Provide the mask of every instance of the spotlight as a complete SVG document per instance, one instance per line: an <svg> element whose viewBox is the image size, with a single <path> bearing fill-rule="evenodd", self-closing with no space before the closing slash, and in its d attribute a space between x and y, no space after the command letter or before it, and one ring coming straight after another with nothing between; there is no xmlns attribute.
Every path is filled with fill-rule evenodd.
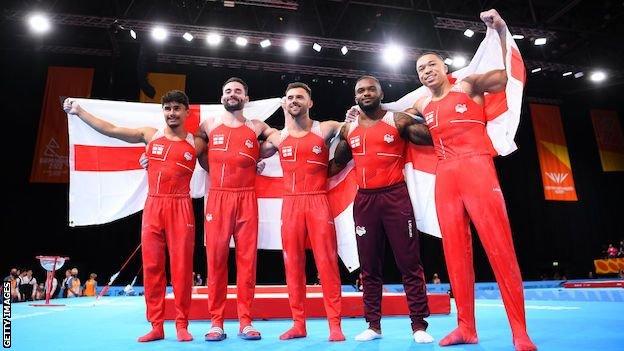
<svg viewBox="0 0 624 351"><path fill-rule="evenodd" d="M210 33L206 36L206 39L207 43L211 46L215 46L220 44L222 41L222 36L216 33Z"/></svg>
<svg viewBox="0 0 624 351"><path fill-rule="evenodd" d="M457 56L452 59L452 65L457 68L460 68L465 66L466 64L466 58L465 58L462 56Z"/></svg>
<svg viewBox="0 0 624 351"><path fill-rule="evenodd" d="M346 55L348 52L349 51L347 47L345 46L343 46L340 51L341 51L342 55Z"/></svg>
<svg viewBox="0 0 624 351"><path fill-rule="evenodd" d="M595 71L590 74L590 80L594 82L599 82L603 81L607 78L607 74L605 72L601 71Z"/></svg>
<svg viewBox="0 0 624 351"><path fill-rule="evenodd" d="M393 44L389 44L383 51L382 55L385 62L392 66L398 66L403 60L405 56L405 53L403 48L397 45Z"/></svg>
<svg viewBox="0 0 624 351"><path fill-rule="evenodd" d="M235 40L236 45L243 47L247 45L248 41L246 38L242 37L237 37Z"/></svg>
<svg viewBox="0 0 624 351"><path fill-rule="evenodd" d="M531 73L536 73L541 71L542 69L543 68L539 67L537 68L536 68L532 70L531 69Z"/></svg>
<svg viewBox="0 0 624 351"><path fill-rule="evenodd" d="M28 22L30 26L32 31L36 33L41 34L46 32L50 29L51 25L49 20L45 15L39 14L34 14L29 17Z"/></svg>
<svg viewBox="0 0 624 351"><path fill-rule="evenodd" d="M318 51L316 52L320 52L322 48L322 46L320 44L316 43L314 43L313 46L313 50Z"/></svg>
<svg viewBox="0 0 624 351"><path fill-rule="evenodd" d="M132 39L136 40L137 38L137 34L134 30L130 29L130 35L132 38Z"/></svg>
<svg viewBox="0 0 624 351"><path fill-rule="evenodd" d="M287 39L284 44L284 47L287 52L295 52L299 49L300 45L299 41L293 38L289 39Z"/></svg>
<svg viewBox="0 0 624 351"><path fill-rule="evenodd" d="M574 74L574 78L580 78L584 76L584 73L582 72L578 72Z"/></svg>
<svg viewBox="0 0 624 351"><path fill-rule="evenodd" d="M444 59L444 63L447 65L452 65L453 63L453 59L449 58L445 58L447 59Z"/></svg>
<svg viewBox="0 0 624 351"><path fill-rule="evenodd" d="M463 34L467 37L469 38L473 37L474 33L475 34L473 30L469 29L466 29Z"/></svg>
<svg viewBox="0 0 624 351"><path fill-rule="evenodd" d="M543 38L536 38L534 41L534 45L538 46L545 45L547 42L547 38L541 37Z"/></svg>
<svg viewBox="0 0 624 351"><path fill-rule="evenodd" d="M333 85L334 82L332 81L334 80L328 79L327 82L328 84Z"/></svg>
<svg viewBox="0 0 624 351"><path fill-rule="evenodd" d="M194 36L188 32L185 32L183 36L182 36L185 40L189 42L193 40L194 38Z"/></svg>
<svg viewBox="0 0 624 351"><path fill-rule="evenodd" d="M153 28L151 34L154 39L158 41L163 41L167 38L168 34L167 30L163 27L159 26Z"/></svg>
<svg viewBox="0 0 624 351"><path fill-rule="evenodd" d="M512 35L512 38L516 40L520 40L524 39L524 35L519 34L516 34Z"/></svg>
<svg viewBox="0 0 624 351"><path fill-rule="evenodd" d="M563 78L564 77L572 75L572 73L573 72L569 71L562 74Z"/></svg>
<svg viewBox="0 0 624 351"><path fill-rule="evenodd" d="M271 46L271 41L268 39L264 39L266 40L263 40L259 43L262 48L265 48Z"/></svg>

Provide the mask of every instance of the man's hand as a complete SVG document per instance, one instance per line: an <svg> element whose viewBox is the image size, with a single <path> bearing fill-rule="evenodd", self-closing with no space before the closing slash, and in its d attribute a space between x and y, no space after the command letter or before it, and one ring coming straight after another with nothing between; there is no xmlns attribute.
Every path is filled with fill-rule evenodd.
<svg viewBox="0 0 624 351"><path fill-rule="evenodd" d="M345 121L346 123L350 123L354 122L359 118L360 110L358 106L354 106L347 110L347 111L345 115Z"/></svg>
<svg viewBox="0 0 624 351"><path fill-rule="evenodd" d="M148 166L149 160L145 153L142 153L140 157L139 162L142 168L147 170Z"/></svg>
<svg viewBox="0 0 624 351"><path fill-rule="evenodd" d="M485 23L487 27L494 29L498 32L503 31L506 27L506 22L502 19L500 15L494 8L490 10L486 11L480 13L480 19Z"/></svg>
<svg viewBox="0 0 624 351"><path fill-rule="evenodd" d="M266 165L266 163L262 160L257 163L257 174L261 174L263 171Z"/></svg>
<svg viewBox="0 0 624 351"><path fill-rule="evenodd" d="M66 98L63 104L63 110L68 114L78 115L80 113L81 109L80 105L75 101L70 98Z"/></svg>

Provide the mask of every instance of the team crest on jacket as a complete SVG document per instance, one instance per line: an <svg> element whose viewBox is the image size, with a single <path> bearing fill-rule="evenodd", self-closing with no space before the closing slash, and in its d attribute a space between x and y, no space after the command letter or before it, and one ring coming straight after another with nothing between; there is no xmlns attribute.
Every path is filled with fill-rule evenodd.
<svg viewBox="0 0 624 351"><path fill-rule="evenodd" d="M152 147L152 154L155 155L162 155L164 150L164 145L160 144L154 144Z"/></svg>
<svg viewBox="0 0 624 351"><path fill-rule="evenodd" d="M254 148L253 147L253 142L249 139L248 138L245 142L245 146L250 149Z"/></svg>
<svg viewBox="0 0 624 351"><path fill-rule="evenodd" d="M384 137L384 141L389 144L393 142L394 140L394 136L390 134L385 134Z"/></svg>
<svg viewBox="0 0 624 351"><path fill-rule="evenodd" d="M286 146L282 148L282 157L286 158L294 156L293 155L293 151L292 146Z"/></svg>
<svg viewBox="0 0 624 351"><path fill-rule="evenodd" d="M322 147L317 145L315 145L314 147L313 145L312 152L318 155L319 154L322 152Z"/></svg>
<svg viewBox="0 0 624 351"><path fill-rule="evenodd" d="M193 157L191 153L187 151L187 152L184 153L184 157L187 161L191 161Z"/></svg>
<svg viewBox="0 0 624 351"><path fill-rule="evenodd" d="M455 111L462 114L467 111L467 107L466 104L457 104L455 107Z"/></svg>
<svg viewBox="0 0 624 351"><path fill-rule="evenodd" d="M350 145L352 148L356 148L360 146L361 145L361 141L360 136L355 136L357 137L350 138Z"/></svg>
<svg viewBox="0 0 624 351"><path fill-rule="evenodd" d="M363 236L366 232L366 228L363 226L356 226L356 230L355 230L357 235L359 236Z"/></svg>
<svg viewBox="0 0 624 351"><path fill-rule="evenodd" d="M213 145L223 145L224 143L224 135L222 134L218 134L213 136Z"/></svg>

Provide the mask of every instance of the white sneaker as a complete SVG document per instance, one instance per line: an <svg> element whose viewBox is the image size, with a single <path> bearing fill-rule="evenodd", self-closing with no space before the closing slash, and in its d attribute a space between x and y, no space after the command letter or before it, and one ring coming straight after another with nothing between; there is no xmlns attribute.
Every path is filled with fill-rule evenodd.
<svg viewBox="0 0 624 351"><path fill-rule="evenodd" d="M369 341L382 338L382 334L375 331L371 329L366 329L355 337L356 342L357 341Z"/></svg>
<svg viewBox="0 0 624 351"><path fill-rule="evenodd" d="M414 339L416 343L432 343L435 339L429 334L423 330L417 330L413 335Z"/></svg>

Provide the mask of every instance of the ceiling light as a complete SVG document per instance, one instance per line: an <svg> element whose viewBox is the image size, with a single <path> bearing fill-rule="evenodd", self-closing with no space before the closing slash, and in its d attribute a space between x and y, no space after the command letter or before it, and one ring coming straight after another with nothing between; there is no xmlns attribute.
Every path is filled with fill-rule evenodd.
<svg viewBox="0 0 624 351"><path fill-rule="evenodd" d="M50 29L51 25L49 20L45 15L39 14L34 14L29 17L28 22L32 30L36 33L44 33L48 31Z"/></svg>
<svg viewBox="0 0 624 351"><path fill-rule="evenodd" d="M573 72L569 71L562 74L563 78L564 77L572 75L572 73Z"/></svg>
<svg viewBox="0 0 624 351"><path fill-rule="evenodd" d="M136 40L137 38L137 34L134 30L130 29L130 35L132 38L132 39Z"/></svg>
<svg viewBox="0 0 624 351"><path fill-rule="evenodd" d="M521 40L525 38L524 35L519 34L516 34L512 35L512 38L516 40Z"/></svg>
<svg viewBox="0 0 624 351"><path fill-rule="evenodd" d="M163 27L159 26L153 28L151 34L154 39L158 41L163 41L167 38L168 34L167 30Z"/></svg>
<svg viewBox="0 0 624 351"><path fill-rule="evenodd" d="M345 46L343 46L340 51L341 51L342 55L346 55L348 52L349 51L347 47Z"/></svg>
<svg viewBox="0 0 624 351"><path fill-rule="evenodd" d="M236 45L243 47L247 45L248 41L246 38L242 37L237 37L235 40Z"/></svg>
<svg viewBox="0 0 624 351"><path fill-rule="evenodd" d="M536 73L541 71L542 69L541 67L537 67L537 68L531 70L531 73Z"/></svg>
<svg viewBox="0 0 624 351"><path fill-rule="evenodd" d="M405 53L403 48L397 45L393 44L388 44L382 53L383 59L386 63L392 66L396 66L400 64L403 60L405 56Z"/></svg>
<svg viewBox="0 0 624 351"><path fill-rule="evenodd" d="M316 52L320 52L322 48L322 46L320 44L316 43L314 43L313 46L313 50L318 51Z"/></svg>
<svg viewBox="0 0 624 351"><path fill-rule="evenodd" d="M271 46L271 41L269 39L265 39L260 42L260 46L263 48L265 48Z"/></svg>
<svg viewBox="0 0 624 351"><path fill-rule="evenodd" d="M595 71L590 74L590 80L594 82L599 82L603 81L607 78L607 74L605 72L601 71Z"/></svg>
<svg viewBox="0 0 624 351"><path fill-rule="evenodd" d="M584 76L584 73L582 72L578 72L574 74L574 78L580 78Z"/></svg>
<svg viewBox="0 0 624 351"><path fill-rule="evenodd" d="M444 63L447 65L452 65L453 63L453 59L449 58L445 58L447 59L444 59Z"/></svg>
<svg viewBox="0 0 624 351"><path fill-rule="evenodd" d="M465 66L466 64L466 59L462 56L458 56L453 58L453 62L452 65L457 68L460 68Z"/></svg>
<svg viewBox="0 0 624 351"><path fill-rule="evenodd" d="M287 52L295 52L299 49L300 45L299 41L293 38L289 38L291 39L287 39L284 44L284 47Z"/></svg>
<svg viewBox="0 0 624 351"><path fill-rule="evenodd" d="M536 38L534 42L534 45L538 46L545 45L547 42L547 38Z"/></svg>
<svg viewBox="0 0 624 351"><path fill-rule="evenodd" d="M475 34L473 30L469 29L466 29L463 34L467 37L470 38Z"/></svg>
<svg viewBox="0 0 624 351"><path fill-rule="evenodd" d="M214 46L215 46L221 43L223 38L222 37L222 36L216 33L210 33L206 36L206 40L209 45Z"/></svg>
<svg viewBox="0 0 624 351"><path fill-rule="evenodd" d="M194 38L194 36L188 32L185 32L183 36L182 36L185 40L189 42L193 40Z"/></svg>

